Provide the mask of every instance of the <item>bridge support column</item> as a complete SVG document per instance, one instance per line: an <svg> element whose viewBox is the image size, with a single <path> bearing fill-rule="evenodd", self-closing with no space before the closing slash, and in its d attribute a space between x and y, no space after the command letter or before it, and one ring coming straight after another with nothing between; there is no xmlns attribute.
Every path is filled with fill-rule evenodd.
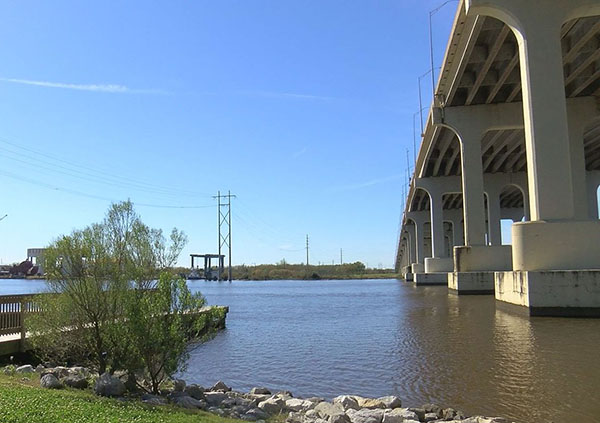
<svg viewBox="0 0 600 423"><path fill-rule="evenodd" d="M412 264L415 259L415 225L405 225L404 227L403 244L404 252L402 256L401 261L399 264L400 268L400 272L404 280L407 281L412 280Z"/></svg>
<svg viewBox="0 0 600 423"><path fill-rule="evenodd" d="M433 259L435 264L435 259L431 258L424 258L424 252L425 224L430 216L430 213L426 211L414 211L408 213L407 217L415 223L415 230L417 257L417 262L412 264L413 281L418 285L424 285L439 284L439 275L436 273L427 274L425 265ZM444 273L444 279L446 276Z"/></svg>
<svg viewBox="0 0 600 423"><path fill-rule="evenodd" d="M523 108L529 189L531 222L515 223L512 228L513 248L513 272L495 272L496 300L526 307L530 314L555 315L571 314L586 315L600 315L600 221L589 219L585 190L585 176L582 157L581 136L577 114L568 114L564 85L563 60L560 39L561 25L569 20L600 13L600 5L597 1L585 0L554 1L544 9L543 19L540 19L540 5L536 2L513 0L467 0L467 13L493 16L509 24L515 33L519 47Z"/></svg>
<svg viewBox="0 0 600 423"><path fill-rule="evenodd" d="M443 206L442 199L443 193L438 189L430 191L431 230L432 248L432 253L433 257L425 259L424 263L425 267L425 273L428 274L427 279L432 283L445 284L447 277L446 273L452 271L453 265L452 259L447 257L445 241L445 236L443 216Z"/></svg>
<svg viewBox="0 0 600 423"><path fill-rule="evenodd" d="M420 178L415 180L415 185L428 193L430 201L431 243L431 247L432 257L428 257L424 259L424 274L415 274L415 281L418 285L423 284L438 284L445 285L447 280L447 272L452 271L453 265L452 259L448 257L446 248L445 239L443 204L443 195L449 183L453 183L452 179L436 178Z"/></svg>
<svg viewBox="0 0 600 423"><path fill-rule="evenodd" d="M425 253L424 236L425 224L427 221L427 212L419 211L407 212L407 218L413 222L413 225L408 225L413 242L415 254L411 268L413 275L417 273L424 273L424 258Z"/></svg>
<svg viewBox="0 0 600 423"><path fill-rule="evenodd" d="M457 133L461 146L461 163L465 244L454 248L454 263L453 270L455 274L448 277L448 287L461 293L474 293L478 291L485 293L493 292L493 271L510 269L510 246L495 245L491 246L486 245L485 237L486 231L486 222L484 202L484 181L482 161L481 139L488 130L521 128L523 124L522 109L517 105L480 105L463 107L450 107L435 109L433 115L434 125L445 126ZM460 283L464 280L465 284Z"/></svg>

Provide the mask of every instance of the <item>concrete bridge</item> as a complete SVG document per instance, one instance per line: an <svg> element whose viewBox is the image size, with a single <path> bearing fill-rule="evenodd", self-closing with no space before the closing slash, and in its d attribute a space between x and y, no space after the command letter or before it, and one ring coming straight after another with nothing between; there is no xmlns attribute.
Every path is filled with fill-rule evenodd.
<svg viewBox="0 0 600 423"><path fill-rule="evenodd" d="M499 303L519 306L533 315L600 315L600 227L597 192L600 180L600 0L460 0L435 92L435 97L429 112L408 193L398 244L396 268L415 284L443 284L457 294L493 294ZM501 219L512 219L512 245L501 245Z"/></svg>

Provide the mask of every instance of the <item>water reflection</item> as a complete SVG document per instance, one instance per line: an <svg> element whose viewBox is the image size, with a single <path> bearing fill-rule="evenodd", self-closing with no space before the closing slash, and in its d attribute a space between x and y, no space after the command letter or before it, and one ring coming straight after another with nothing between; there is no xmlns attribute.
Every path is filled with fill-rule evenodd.
<svg viewBox="0 0 600 423"><path fill-rule="evenodd" d="M449 294L445 287L417 287L393 280L382 281L288 281L220 283L199 281L188 283L192 289L203 291L210 304L230 305L227 328L211 341L194 349L183 377L191 382L209 385L221 378L238 390L264 385L277 390L287 389L300 396L318 395L330 398L343 393L352 393L375 397L395 393L409 406L430 402L459 408L470 414L501 415L522 423L558 421L589 423L600 421L600 361L597 356L600 345L600 319L532 318L498 308L493 296L458 296ZM35 285L28 281L25 287L30 290ZM40 288L44 282L35 281Z"/></svg>

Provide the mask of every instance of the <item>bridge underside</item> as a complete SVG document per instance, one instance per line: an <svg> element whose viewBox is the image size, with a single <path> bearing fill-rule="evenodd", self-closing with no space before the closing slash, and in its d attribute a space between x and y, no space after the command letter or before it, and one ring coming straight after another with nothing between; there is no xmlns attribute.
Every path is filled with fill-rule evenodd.
<svg viewBox="0 0 600 423"><path fill-rule="evenodd" d="M600 181L600 2L596 0L549 0L543 3L512 0L460 0L423 136L407 198L396 258L397 269L417 282L443 283L457 293L490 293L502 302L522 307L531 314L550 315L600 315L600 225L597 193ZM502 245L500 221L504 219L512 220L512 245Z"/></svg>

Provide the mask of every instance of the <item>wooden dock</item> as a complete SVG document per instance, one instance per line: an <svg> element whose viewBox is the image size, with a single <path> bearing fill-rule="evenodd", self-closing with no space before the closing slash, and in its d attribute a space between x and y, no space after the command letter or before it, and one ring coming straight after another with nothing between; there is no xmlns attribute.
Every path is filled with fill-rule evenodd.
<svg viewBox="0 0 600 423"><path fill-rule="evenodd" d="M40 308L34 301L35 297L41 295L53 295L51 294L24 294L20 295L8 295L0 296L0 356L24 352L30 349L27 340L27 335L24 323L26 318L27 314L40 312ZM215 307L225 309L225 317L229 311L228 307L218 306L209 306L196 311L199 315ZM226 322L220 322L223 327Z"/></svg>

